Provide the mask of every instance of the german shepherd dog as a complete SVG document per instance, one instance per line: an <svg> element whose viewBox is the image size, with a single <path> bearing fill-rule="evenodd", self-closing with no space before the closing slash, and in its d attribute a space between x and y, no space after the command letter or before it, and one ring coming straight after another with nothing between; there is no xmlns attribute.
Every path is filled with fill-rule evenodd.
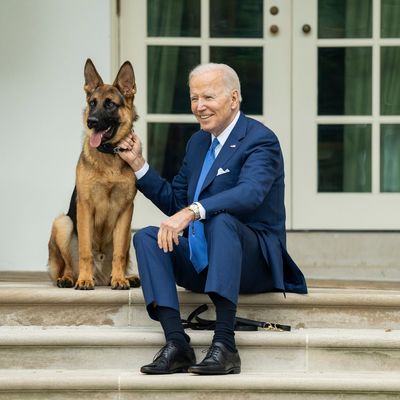
<svg viewBox="0 0 400 400"><path fill-rule="evenodd" d="M85 290L94 289L95 285L111 285L111 289L129 289L130 285L129 280L135 286L139 286L138 276L126 277L129 259L131 237L130 230L133 211L133 201L136 193L135 176L130 166L117 155L118 149L117 143L131 131L133 123L137 117L133 102L136 91L134 72L131 64L127 61L121 66L113 84L104 84L93 63L89 58L84 66L84 72L87 106L83 115L85 130L83 148L76 169L76 184L67 215L60 215L53 223L49 245L49 274L58 287Z"/></svg>

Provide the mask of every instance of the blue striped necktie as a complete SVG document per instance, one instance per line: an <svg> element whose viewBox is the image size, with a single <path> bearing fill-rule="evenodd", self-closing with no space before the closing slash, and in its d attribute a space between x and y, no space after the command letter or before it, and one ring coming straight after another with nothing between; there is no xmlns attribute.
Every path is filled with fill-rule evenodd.
<svg viewBox="0 0 400 400"><path fill-rule="evenodd" d="M208 264L207 244L204 233L204 226L202 222L198 220L199 221L193 221L189 226L189 236L190 258L197 272L200 273ZM219 143L218 139L214 139L209 149L206 154L200 175L198 180L194 197L194 202L198 201L199 194L203 185L205 179L215 159L215 149Z"/></svg>

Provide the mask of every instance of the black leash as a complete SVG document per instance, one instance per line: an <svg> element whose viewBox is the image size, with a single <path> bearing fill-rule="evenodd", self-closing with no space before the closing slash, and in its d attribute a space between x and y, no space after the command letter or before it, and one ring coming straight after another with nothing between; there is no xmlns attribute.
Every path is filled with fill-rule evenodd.
<svg viewBox="0 0 400 400"><path fill-rule="evenodd" d="M259 328L270 331L291 331L291 326L261 321L246 319L247 318L236 317L235 324L235 331L257 331ZM215 328L216 321L203 319L199 317L200 314L208 310L208 306L204 304L195 309L188 317L186 320L182 318L182 323L184 328L189 328L195 330L214 330Z"/></svg>

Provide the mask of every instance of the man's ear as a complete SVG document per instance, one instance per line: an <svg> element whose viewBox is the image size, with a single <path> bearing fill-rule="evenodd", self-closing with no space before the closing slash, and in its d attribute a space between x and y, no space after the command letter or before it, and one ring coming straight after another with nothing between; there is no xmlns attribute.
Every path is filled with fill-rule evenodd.
<svg viewBox="0 0 400 400"><path fill-rule="evenodd" d="M130 62L126 61L121 67L114 81L113 86L117 87L122 94L126 97L132 97L135 95L136 91L135 77L133 68Z"/></svg>
<svg viewBox="0 0 400 400"><path fill-rule="evenodd" d="M102 79L98 73L91 59L87 59L86 64L85 62L84 72L85 82L84 89L88 96L98 87L103 85L103 83Z"/></svg>
<svg viewBox="0 0 400 400"><path fill-rule="evenodd" d="M240 97L239 93L237 89L233 89L231 93L231 108L234 109L240 104Z"/></svg>

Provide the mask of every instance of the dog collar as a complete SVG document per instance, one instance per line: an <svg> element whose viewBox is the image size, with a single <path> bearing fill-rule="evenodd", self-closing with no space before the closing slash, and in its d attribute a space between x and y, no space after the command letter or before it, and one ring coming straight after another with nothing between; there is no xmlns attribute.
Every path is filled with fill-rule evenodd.
<svg viewBox="0 0 400 400"><path fill-rule="evenodd" d="M121 150L119 146L115 146L115 147L110 143L102 143L101 145L97 147L97 150L103 153L111 154L114 155L120 152Z"/></svg>

